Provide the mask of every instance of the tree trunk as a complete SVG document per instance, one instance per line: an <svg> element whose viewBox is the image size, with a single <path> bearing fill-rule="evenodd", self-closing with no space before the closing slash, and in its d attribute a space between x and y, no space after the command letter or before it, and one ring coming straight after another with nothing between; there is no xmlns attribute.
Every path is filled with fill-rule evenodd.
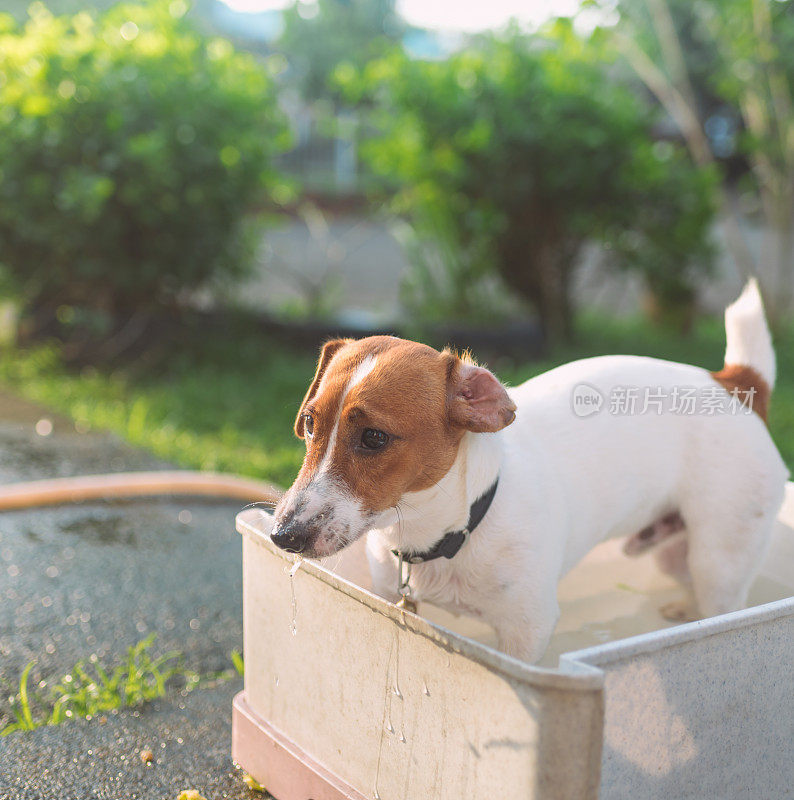
<svg viewBox="0 0 794 800"><path fill-rule="evenodd" d="M570 291L572 264L559 252L559 248L546 247L536 255L536 267L539 283L539 295L536 303L546 337L552 343L571 341L573 331L572 306Z"/></svg>
<svg viewBox="0 0 794 800"><path fill-rule="evenodd" d="M694 290L684 291L679 295L671 295L648 283L642 300L643 310L650 321L657 326L672 330L679 334L689 334L693 327L697 314L696 294Z"/></svg>
<svg viewBox="0 0 794 800"><path fill-rule="evenodd" d="M792 300L794 277L794 228L793 223L788 225L776 225L768 231L766 235L772 238L771 247L773 254L770 260L771 275L768 284L772 290L765 298L770 323L777 328L789 320L792 314Z"/></svg>
<svg viewBox="0 0 794 800"><path fill-rule="evenodd" d="M538 315L546 340L552 344L570 340L573 332L573 309L571 296L571 280L575 263L580 249L580 243L571 237L564 239L530 236L524 231L519 237L507 237L500 247L498 269L506 285L532 304Z"/></svg>
<svg viewBox="0 0 794 800"><path fill-rule="evenodd" d="M539 199L534 199L508 219L508 223L498 242L497 253L497 268L506 285L531 303L537 313L546 341L553 344L570 340L573 332L573 308L571 296L571 279L583 241L562 226L560 214Z"/></svg>

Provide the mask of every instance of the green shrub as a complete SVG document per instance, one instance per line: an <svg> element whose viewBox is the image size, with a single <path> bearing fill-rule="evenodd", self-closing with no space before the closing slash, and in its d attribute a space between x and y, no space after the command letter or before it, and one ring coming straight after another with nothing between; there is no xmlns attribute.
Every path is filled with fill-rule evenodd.
<svg viewBox="0 0 794 800"><path fill-rule="evenodd" d="M507 286L534 304L551 338L567 335L571 323L570 289L572 276L584 242L596 239L615 251L621 264L646 271L658 283L690 282L692 273L708 266L707 234L712 214L712 175L694 169L673 145L655 146L649 133L652 120L643 104L608 73L607 53L595 42L578 39L570 25L560 21L542 36L528 37L512 31L505 37L483 36L477 45L442 62L413 62L400 52L368 66L362 76L346 81L353 97L370 96L375 102L374 121L382 133L364 151L372 167L400 190L396 204L428 238L445 236L469 279L496 270Z"/></svg>
<svg viewBox="0 0 794 800"><path fill-rule="evenodd" d="M237 53L227 41L202 37L186 19L185 0L151 1L136 5L118 5L97 18L84 11L72 17L55 17L37 2L23 27L8 15L0 15L0 262L32 308L82 307L116 315L177 300L183 291L243 274L250 260L250 237L245 236L245 215L269 195L279 201L286 189L272 169L272 158L289 143L285 122L277 107L274 83L268 72L249 55Z"/></svg>
<svg viewBox="0 0 794 800"><path fill-rule="evenodd" d="M396 14L394 0L318 0L314 8L307 3L297 1L283 12L284 29L276 45L288 59L294 71L293 79L307 101L326 100L338 100L338 89L329 78L340 65L344 71L362 67L369 61L384 54L403 33L405 26Z"/></svg>

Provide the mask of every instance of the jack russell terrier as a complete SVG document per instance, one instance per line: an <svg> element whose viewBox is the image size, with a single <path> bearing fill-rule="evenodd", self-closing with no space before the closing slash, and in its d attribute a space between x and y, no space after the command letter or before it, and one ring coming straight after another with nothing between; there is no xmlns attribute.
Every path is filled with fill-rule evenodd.
<svg viewBox="0 0 794 800"><path fill-rule="evenodd" d="M725 314L727 341L724 368L715 374L693 366L636 356L602 356L563 365L513 388L505 388L491 372L454 353L387 336L329 341L323 346L316 373L298 413L294 432L306 441L306 455L299 474L276 508L272 541L280 547L313 558L329 556L365 535L374 590L395 602L405 590L400 559L411 564L411 598L479 618L495 628L502 651L532 663L542 656L558 619L557 585L560 578L604 538L628 537L623 551L632 556L654 546L660 568L677 577L688 590L689 602L662 611L671 618L717 615L745 607L749 587L765 554L788 474L763 420L775 375L775 357L758 287L753 280Z"/></svg>

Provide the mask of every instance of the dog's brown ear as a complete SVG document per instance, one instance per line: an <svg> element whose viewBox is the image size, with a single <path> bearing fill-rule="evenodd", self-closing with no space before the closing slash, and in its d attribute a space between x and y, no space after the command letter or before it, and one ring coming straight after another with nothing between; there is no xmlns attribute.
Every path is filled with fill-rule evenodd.
<svg viewBox="0 0 794 800"><path fill-rule="evenodd" d="M449 419L452 424L474 432L495 432L511 424L515 418L516 406L509 397L504 387L492 373L486 369L455 358L448 375L448 397Z"/></svg>
<svg viewBox="0 0 794 800"><path fill-rule="evenodd" d="M294 429L296 434L300 439L305 437L303 412L308 403L314 396L321 381L327 367L333 357L339 349L350 342L350 339L337 339L329 341L324 344L319 358L315 375L313 380L302 402L297 416L295 422Z"/></svg>

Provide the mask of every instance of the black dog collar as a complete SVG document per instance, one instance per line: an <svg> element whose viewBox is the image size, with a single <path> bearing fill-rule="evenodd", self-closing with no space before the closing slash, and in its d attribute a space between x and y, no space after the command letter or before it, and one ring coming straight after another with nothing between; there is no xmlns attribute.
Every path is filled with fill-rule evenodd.
<svg viewBox="0 0 794 800"><path fill-rule="evenodd" d="M441 557L449 559L453 558L467 541L470 535L482 521L488 511L496 493L499 480L498 476L490 488L471 505L468 523L464 529L448 532L431 548L420 553L400 552L397 548L391 551L395 556L402 557L402 560L409 564L417 564L437 559Z"/></svg>

